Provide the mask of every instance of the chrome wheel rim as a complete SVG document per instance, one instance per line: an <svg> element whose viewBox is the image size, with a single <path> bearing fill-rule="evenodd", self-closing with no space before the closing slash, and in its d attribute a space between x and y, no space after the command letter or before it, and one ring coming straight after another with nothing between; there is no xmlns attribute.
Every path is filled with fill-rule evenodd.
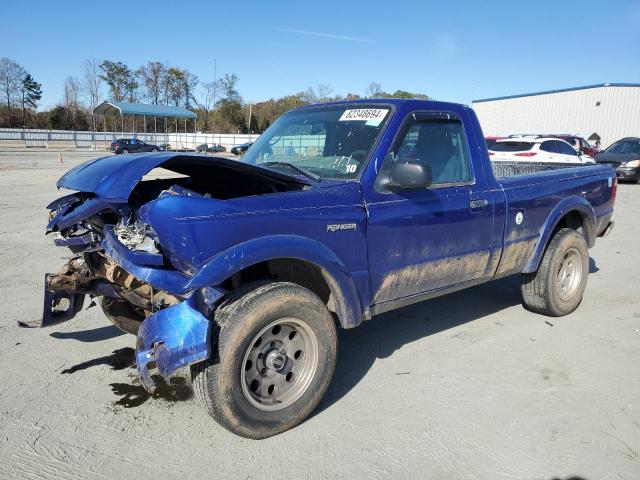
<svg viewBox="0 0 640 480"><path fill-rule="evenodd" d="M241 367L241 383L243 394L252 405L261 410L273 411L284 409L300 398L306 391L314 377L318 366L318 343L315 333L306 323L294 318L284 318L273 322L264 328L254 337L245 353Z"/></svg>
<svg viewBox="0 0 640 480"><path fill-rule="evenodd" d="M557 291L560 298L565 301L570 300L576 293L580 285L583 272L582 261L580 254L576 248L570 248L564 255L559 268L557 276Z"/></svg>

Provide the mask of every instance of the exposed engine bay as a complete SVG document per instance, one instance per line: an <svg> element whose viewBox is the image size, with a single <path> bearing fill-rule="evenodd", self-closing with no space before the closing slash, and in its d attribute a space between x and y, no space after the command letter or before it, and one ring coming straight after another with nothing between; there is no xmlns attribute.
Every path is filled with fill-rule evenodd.
<svg viewBox="0 0 640 480"><path fill-rule="evenodd" d="M137 277L123 267L118 249L136 259L136 263L158 269L173 270L175 275L187 278L179 267L166 256L152 227L140 218L140 209L155 200L175 196L220 200L304 189L308 184L293 177L228 159L173 154L160 156L141 156L137 164L126 164L127 168L138 167L143 160L157 159L165 161L149 162L148 169L138 171L125 192L121 171L109 192L100 191L109 180L109 175L97 183L77 167L61 178L57 186L78 190L49 204L49 222L46 233L52 237L56 245L67 247L75 254L58 273L47 274L45 278L45 300L42 324L33 326L43 326L71 319L82 307L86 296L100 298L101 305L107 317L118 327L130 333L135 333L144 319L164 308L175 305L188 297L188 293L177 295ZM116 163L120 158L107 157L89 165L88 170L94 165L96 169L109 162ZM147 172L162 167L161 178L155 178ZM122 198L126 192L126 201Z"/></svg>

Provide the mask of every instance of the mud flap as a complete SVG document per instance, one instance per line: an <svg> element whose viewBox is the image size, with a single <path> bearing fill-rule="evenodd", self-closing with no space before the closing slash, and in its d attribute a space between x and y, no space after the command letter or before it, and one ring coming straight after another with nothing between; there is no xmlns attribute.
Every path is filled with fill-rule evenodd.
<svg viewBox="0 0 640 480"><path fill-rule="evenodd" d="M52 274L45 274L44 283L44 296L43 313L40 321L28 322L18 322L21 327L32 328L39 328L54 325L72 319L82 308L84 302L85 294L73 293L67 293L59 291L53 291L49 289L49 276Z"/></svg>

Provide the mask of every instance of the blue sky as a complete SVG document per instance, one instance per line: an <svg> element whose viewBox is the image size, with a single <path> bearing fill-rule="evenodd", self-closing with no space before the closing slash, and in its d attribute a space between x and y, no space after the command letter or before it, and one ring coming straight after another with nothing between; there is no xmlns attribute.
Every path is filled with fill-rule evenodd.
<svg viewBox="0 0 640 480"><path fill-rule="evenodd" d="M62 85L67 75L82 77L82 61L89 57L118 60L134 68L149 60L159 60L193 71L203 81L213 80L213 60L217 58L218 74L237 73L240 93L247 101L258 101L300 91L320 83L332 85L335 93L363 93L370 82L378 81L387 92L401 89L424 93L441 100L469 103L472 99L607 82L640 82L640 1L487 1L343 1L325 0L317 2L287 1L202 2L194 1L112 1L104 3L60 1L34 2L3 0L0 36L0 56L7 56L21 63L44 87L43 109L54 105L62 98Z"/></svg>

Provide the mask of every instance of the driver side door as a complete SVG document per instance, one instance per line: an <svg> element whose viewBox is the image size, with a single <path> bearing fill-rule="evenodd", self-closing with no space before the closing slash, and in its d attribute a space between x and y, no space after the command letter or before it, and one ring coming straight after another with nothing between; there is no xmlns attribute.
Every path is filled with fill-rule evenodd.
<svg viewBox="0 0 640 480"><path fill-rule="evenodd" d="M448 112L410 113L382 166L374 192L366 194L370 286L373 308L381 311L398 300L444 289L490 275L494 216L494 204L481 172L473 171L463 120ZM393 162L405 160L425 162L432 174L432 184L426 188L396 190L385 185L385 175L389 175Z"/></svg>

